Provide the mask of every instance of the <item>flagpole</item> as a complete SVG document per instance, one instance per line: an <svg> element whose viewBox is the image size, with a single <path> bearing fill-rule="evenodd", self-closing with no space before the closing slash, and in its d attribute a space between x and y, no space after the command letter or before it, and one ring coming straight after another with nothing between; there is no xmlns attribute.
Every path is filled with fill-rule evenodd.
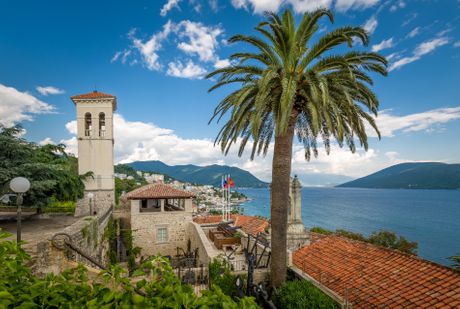
<svg viewBox="0 0 460 309"><path fill-rule="evenodd" d="M224 207L224 177L222 174L221 181L221 185L222 201L222 221L224 221L223 209Z"/></svg>
<svg viewBox="0 0 460 309"><path fill-rule="evenodd" d="M228 200L227 203L227 221L229 220L230 214L230 183L228 183L228 189L227 200ZM230 175L228 175L228 179L227 181L229 182L231 179Z"/></svg>

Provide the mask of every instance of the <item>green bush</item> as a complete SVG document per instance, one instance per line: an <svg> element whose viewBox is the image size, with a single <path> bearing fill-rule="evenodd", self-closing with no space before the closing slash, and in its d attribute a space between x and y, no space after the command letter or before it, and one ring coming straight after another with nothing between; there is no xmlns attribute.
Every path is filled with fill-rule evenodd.
<svg viewBox="0 0 460 309"><path fill-rule="evenodd" d="M30 258L15 242L4 240L11 235L0 230L0 308L143 308L258 308L253 298L246 298L236 301L227 296L217 287L209 291L202 291L201 296L195 295L191 286L182 284L167 261L160 257L155 257L145 262L140 269L135 272L131 278L126 275L126 271L119 265L111 266L109 271L104 271L96 278L92 280L88 278L86 268L81 265L77 268L66 271L58 275L50 274L43 278L36 277L26 265Z"/></svg>
<svg viewBox="0 0 460 309"><path fill-rule="evenodd" d="M295 280L293 281L289 281L283 284L280 289L278 295L275 299L275 302L278 308L288 309L309 308L340 308L339 304L325 294L310 282L305 280Z"/></svg>
<svg viewBox="0 0 460 309"><path fill-rule="evenodd" d="M218 287L225 294L235 298L239 295L236 287L236 282L237 276L233 275L231 272L229 263L222 257L218 257L213 259L209 266L209 276L212 288Z"/></svg>

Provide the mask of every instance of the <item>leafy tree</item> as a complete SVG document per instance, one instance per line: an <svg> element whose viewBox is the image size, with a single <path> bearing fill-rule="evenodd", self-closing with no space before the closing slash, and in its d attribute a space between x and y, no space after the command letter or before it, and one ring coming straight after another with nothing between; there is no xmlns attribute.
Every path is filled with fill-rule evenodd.
<svg viewBox="0 0 460 309"><path fill-rule="evenodd" d="M68 270L58 275L50 274L43 278L35 277L26 264L31 258L12 241L3 240L10 234L5 233L0 230L0 308L145 308L227 308L231 309L244 308L259 308L253 298L246 297L236 301L216 287L209 291L203 291L200 297L195 295L190 285L182 284L166 260L158 256L145 262L140 269L131 277L126 276L126 271L118 265L113 265L108 271L104 271L96 278L89 278L86 268L81 265L77 268Z"/></svg>
<svg viewBox="0 0 460 309"><path fill-rule="evenodd" d="M392 249L398 250L405 253L412 254L417 254L417 250L418 246L417 242L412 242L408 241L405 237L401 236L398 237L395 233L387 231L381 230L372 233L369 237L367 241L370 243Z"/></svg>
<svg viewBox="0 0 460 309"><path fill-rule="evenodd" d="M449 257L448 259L453 262L452 267L454 269L460 272L460 254L457 254L459 255Z"/></svg>
<svg viewBox="0 0 460 309"><path fill-rule="evenodd" d="M143 184L139 185L137 184L136 180L132 179L121 179L116 177L115 180L115 194L116 202L117 206L119 203L119 199L122 193L125 192L129 192L141 186Z"/></svg>
<svg viewBox="0 0 460 309"><path fill-rule="evenodd" d="M278 308L288 309L307 308L322 308L326 309L333 308L340 308L339 304L325 294L310 282L305 280L293 280L285 283L280 287L279 293L275 299L275 302Z"/></svg>
<svg viewBox="0 0 460 309"><path fill-rule="evenodd" d="M27 141L20 136L22 130L20 126L8 128L0 126L0 164L0 193L5 193L10 192L9 181L15 177L22 176L28 178L31 182L31 188L24 197L24 204L31 206L42 207L47 205L52 202L52 197L58 201L73 201L79 198L83 197L84 185L82 180L86 177L90 177L93 173L88 173L81 176L78 173L78 163L76 158L66 154L64 145L49 145L41 146Z"/></svg>
<svg viewBox="0 0 460 309"><path fill-rule="evenodd" d="M354 153L357 141L367 151L366 121L380 135L373 118L369 113L377 115L379 103L376 96L369 87L373 82L368 72L386 75L387 59L375 53L354 51L342 52L341 45L347 44L350 49L356 42L367 46L369 41L367 32L360 27L345 26L324 34L316 41L312 39L319 29L318 20L325 15L333 22L333 15L330 11L321 9L314 12L304 14L297 26L291 12L287 10L280 16L273 13L266 13L267 19L255 28L263 38L257 36L235 35L229 39L229 43L242 42L250 46L250 52L237 52L230 57L236 64L210 72L207 77L212 78L218 77L216 83L209 92L226 85L236 84L237 88L228 95L218 104L210 121L220 120L229 112L229 118L217 135L216 141L226 155L234 143L240 143L238 154L241 155L251 139L251 159L258 155L267 153L274 139L272 169L271 202L272 250L271 269L271 284L278 288L286 278L287 221L293 138L295 133L305 149L305 157L308 161L312 155L318 156L318 139L322 140L325 150L329 154L331 139L335 139L340 147L346 145Z"/></svg>
<svg viewBox="0 0 460 309"><path fill-rule="evenodd" d="M365 242L373 244L379 246L391 249L398 250L405 253L417 255L418 246L417 242L412 242L408 240L403 236L399 236L392 232L383 230L375 231L368 237L361 234L341 229L337 229L335 232L330 230L319 227L314 227L309 230L313 232L326 235L331 235L333 234L351 239Z"/></svg>

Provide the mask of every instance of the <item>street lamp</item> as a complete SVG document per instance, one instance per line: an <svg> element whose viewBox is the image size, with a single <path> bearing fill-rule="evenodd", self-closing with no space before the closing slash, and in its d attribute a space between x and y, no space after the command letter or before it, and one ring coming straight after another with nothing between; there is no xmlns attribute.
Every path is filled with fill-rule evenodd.
<svg viewBox="0 0 460 309"><path fill-rule="evenodd" d="M23 194L29 190L30 188L30 183L28 179L23 177L16 177L10 181L10 186L11 190L17 194L17 243L18 247L21 241L21 219L22 211L21 207L23 200Z"/></svg>
<svg viewBox="0 0 460 309"><path fill-rule="evenodd" d="M92 201L94 197L94 194L91 192L87 194L87 196L89 199L89 215L92 216Z"/></svg>

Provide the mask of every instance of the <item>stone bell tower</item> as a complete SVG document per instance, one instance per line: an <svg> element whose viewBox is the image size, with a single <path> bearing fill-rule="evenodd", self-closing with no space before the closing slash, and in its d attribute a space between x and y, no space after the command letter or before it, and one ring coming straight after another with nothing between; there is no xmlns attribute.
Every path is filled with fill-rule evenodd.
<svg viewBox="0 0 460 309"><path fill-rule="evenodd" d="M84 181L85 185L85 196L77 202L75 216L96 215L103 215L111 206L115 204L115 196L113 150L114 145L113 124L113 113L116 109L117 100L115 96L96 91L71 97L76 107L77 119L78 159L79 175L89 172L93 172L93 178L89 177Z"/></svg>
<svg viewBox="0 0 460 309"><path fill-rule="evenodd" d="M309 239L308 234L303 224L301 214L301 189L302 187L296 175L290 182L290 201L288 213L288 228L287 233L288 249L295 249L299 247L308 243Z"/></svg>

